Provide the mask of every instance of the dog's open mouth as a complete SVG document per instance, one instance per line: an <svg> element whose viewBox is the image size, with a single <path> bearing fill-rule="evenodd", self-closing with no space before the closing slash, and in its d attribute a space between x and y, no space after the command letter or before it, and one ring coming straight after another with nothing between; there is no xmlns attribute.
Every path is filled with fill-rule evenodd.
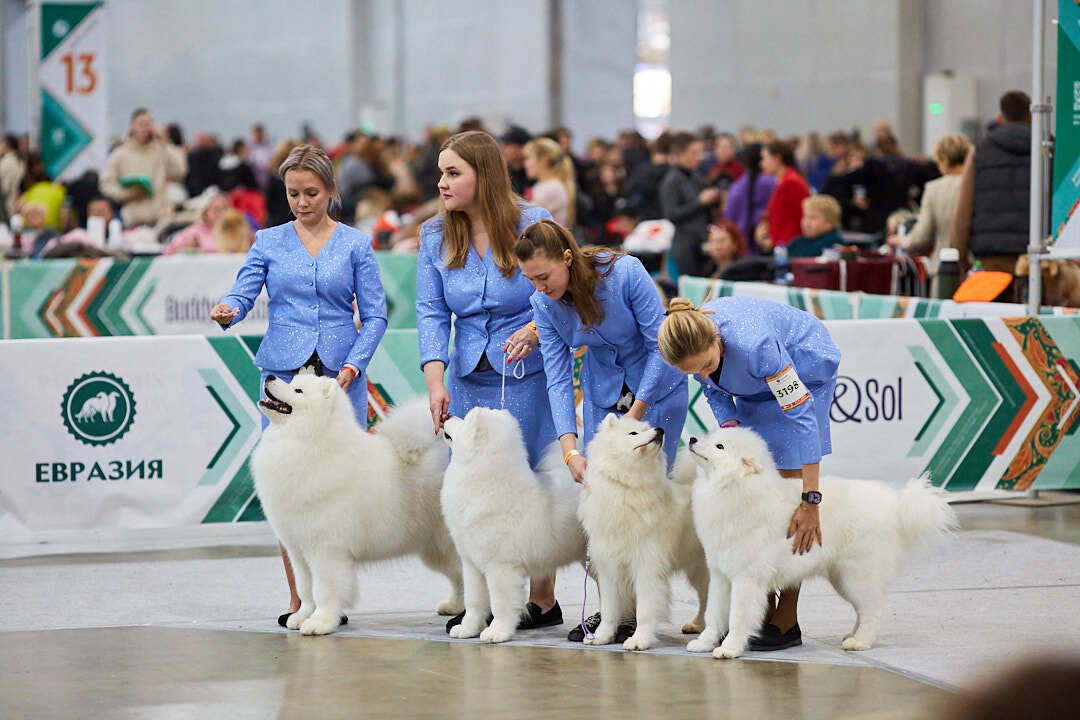
<svg viewBox="0 0 1080 720"><path fill-rule="evenodd" d="M661 428L655 428L655 432L653 437L650 440L635 447L635 449L640 449L652 444L658 444L662 445L664 440L664 430Z"/></svg>
<svg viewBox="0 0 1080 720"><path fill-rule="evenodd" d="M259 401L259 406L281 414L291 414L292 410L292 406L285 402L275 397L271 392L269 388L269 384L265 384L264 389L265 399Z"/></svg>

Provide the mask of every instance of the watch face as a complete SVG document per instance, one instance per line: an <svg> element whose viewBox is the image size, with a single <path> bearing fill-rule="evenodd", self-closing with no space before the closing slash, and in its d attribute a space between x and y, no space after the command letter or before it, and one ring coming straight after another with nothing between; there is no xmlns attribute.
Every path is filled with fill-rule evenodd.
<svg viewBox="0 0 1080 720"><path fill-rule="evenodd" d="M820 504L822 499L821 493L817 491L810 491L802 495L805 501L810 504Z"/></svg>

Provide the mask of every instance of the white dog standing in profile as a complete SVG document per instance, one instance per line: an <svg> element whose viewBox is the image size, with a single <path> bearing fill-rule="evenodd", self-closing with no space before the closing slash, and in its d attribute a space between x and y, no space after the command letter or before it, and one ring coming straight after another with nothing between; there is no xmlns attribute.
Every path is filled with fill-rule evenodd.
<svg viewBox="0 0 1080 720"><path fill-rule="evenodd" d="M854 606L857 622L841 643L844 650L868 650L872 645L878 632L889 582L895 577L908 553L954 530L957 521L942 492L930 487L924 477L910 481L902 492L894 490L879 482L820 477L822 543L801 556L792 552L792 540L785 538L790 521L800 501L801 480L780 477L763 438L747 428L723 428L710 433L702 442L691 438L690 449L704 472L696 480L692 499L695 526L705 548L710 574L705 630L686 646L690 652L712 652L716 658L733 658L743 654L750 636L760 628L765 615L767 594L775 589L794 586L813 576L825 576L841 597Z"/></svg>
<svg viewBox="0 0 1080 720"><path fill-rule="evenodd" d="M475 407L463 418L449 417L443 425L443 435L453 454L446 472L441 497L445 520L462 560L465 596L465 614L461 623L450 630L451 638L480 637L481 642L498 643L512 639L526 602L524 589L526 578L551 576L561 566L584 561L585 538L575 513L581 492L563 463L557 443L550 446L535 473L530 467L527 452L517 420L507 411ZM491 625L485 628L489 611L494 615Z"/></svg>
<svg viewBox="0 0 1080 720"><path fill-rule="evenodd" d="M626 650L646 650L657 642L657 625L668 617L670 606L670 575L682 570L699 596L698 616L682 628L684 633L700 633L704 627L704 610L708 589L708 572L702 547L695 533L691 508L691 495L696 469L693 461L680 452L671 480L667 477L663 430L626 416L609 415L602 421L586 452L589 459L579 514L589 542L589 553L600 591L601 622L591 639L587 635L584 644L609 645L615 638L619 623L636 615L636 632L623 643Z"/></svg>
<svg viewBox="0 0 1080 720"><path fill-rule="evenodd" d="M356 564L417 554L427 566L447 576L453 589L448 600L438 606L437 613L451 615L461 611L463 598L460 562L440 512L439 493L448 459L446 449L430 432L430 414L425 400L395 408L373 433L366 432L357 422L349 399L334 379L299 372L289 384L270 375L265 384L266 399L259 403L270 422L252 458L256 490L267 518L290 557L302 606L287 619L287 627L308 635L328 634L337 629L342 611L354 601L356 593Z"/></svg>

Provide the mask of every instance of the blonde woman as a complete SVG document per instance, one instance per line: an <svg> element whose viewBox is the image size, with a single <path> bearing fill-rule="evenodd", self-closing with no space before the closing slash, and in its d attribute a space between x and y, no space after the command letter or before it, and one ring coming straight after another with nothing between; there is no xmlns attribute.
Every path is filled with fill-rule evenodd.
<svg viewBox="0 0 1080 720"><path fill-rule="evenodd" d="M525 173L528 177L537 181L532 188L532 201L550 212L555 221L567 228L572 228L575 222L576 190L573 161L558 143L548 138L537 138L527 143L524 148Z"/></svg>
<svg viewBox="0 0 1080 720"><path fill-rule="evenodd" d="M719 425L745 425L763 436L782 476L802 479L802 500L787 529L793 552L806 553L823 540L817 504L823 501L818 487L820 458L831 452L830 409L841 355L823 323L811 314L785 304L753 298L732 296L714 299L697 309L685 298L673 298L657 335L658 350L665 361L684 373L695 375ZM801 644L801 632L797 619L798 588L784 588L762 631L751 640L751 649L762 651L781 649Z"/></svg>

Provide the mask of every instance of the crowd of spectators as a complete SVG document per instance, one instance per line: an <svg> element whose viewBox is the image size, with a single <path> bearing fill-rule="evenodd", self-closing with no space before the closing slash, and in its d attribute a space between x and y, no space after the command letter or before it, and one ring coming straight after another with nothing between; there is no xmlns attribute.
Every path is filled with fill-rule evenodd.
<svg viewBox="0 0 1080 720"><path fill-rule="evenodd" d="M932 158L903 152L888 121L878 121L868 143L855 131L782 138L773 131L744 126L736 134L703 127L696 132L670 131L649 142L634 130L588 141L583 157L572 153L572 132L563 126L536 134L514 124L496 133L516 193L546 208L586 244L618 245L643 220L668 220L675 230L666 265L654 258L646 265L673 280L680 274L720 277L730 265L786 247L790 256L808 256L847 239L880 238L893 247L933 256L948 243L978 251L981 244L958 239L952 216L959 197L976 219L958 232L978 233L991 195L1008 180L986 170L960 188L965 166L973 178L979 163L969 157L971 144L961 135L943 137ZM73 242L48 242L80 228L71 240L85 239L90 208L107 206L126 228L138 227L162 252L242 252L249 246L255 230L291 220L277 166L300 142L324 146L312 130L273 143L261 125L226 145L209 132L198 132L189 143L178 125L156 126L150 110L134 111L127 135L112 148L101 174L91 171L65 185L47 178L40 155L15 136L4 137L0 150L0 219L23 229L22 251L38 256L72 251ZM487 128L473 117L455 127L430 127L420 143L358 130L326 148L337 167L342 201L335 211L339 219L372 234L379 249L414 250L418 224L437 213L438 152L452 132ZM980 157L1024 146L1024 95L1016 92L988 137L1000 140L980 152ZM914 231L902 238L889 232L888 219L899 210L919 216ZM1002 242L992 240L984 245L999 259ZM985 186L984 200L973 199L971 188Z"/></svg>

